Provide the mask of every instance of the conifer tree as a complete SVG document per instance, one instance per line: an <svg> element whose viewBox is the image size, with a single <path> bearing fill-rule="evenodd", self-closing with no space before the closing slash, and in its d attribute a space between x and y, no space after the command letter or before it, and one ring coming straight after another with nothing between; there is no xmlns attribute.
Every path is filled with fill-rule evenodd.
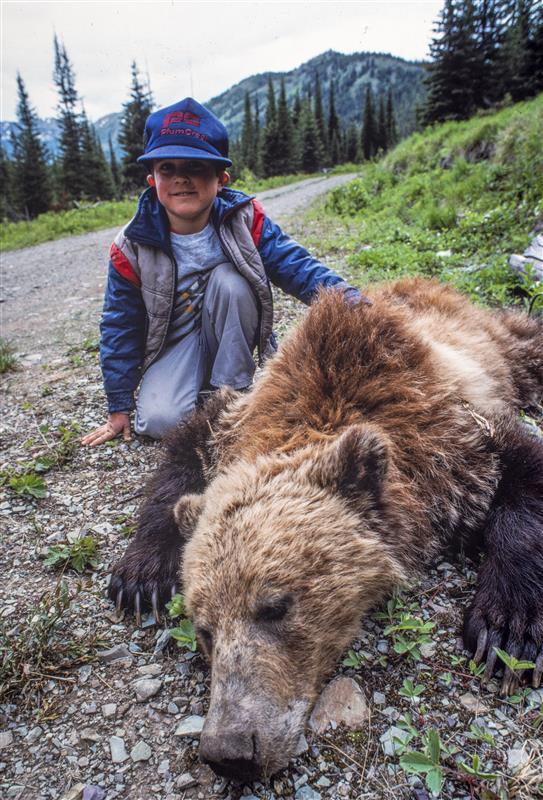
<svg viewBox="0 0 543 800"><path fill-rule="evenodd" d="M503 53L505 73L505 88L515 102L522 100L531 95L532 91L531 49L531 39L534 11L534 5L533 0L513 0L510 16L510 23L506 32L503 49Z"/></svg>
<svg viewBox="0 0 543 800"><path fill-rule="evenodd" d="M58 124L60 135L59 139L60 161L58 173L59 187L63 201L77 199L81 196L83 187L83 180L81 158L81 132L78 113L76 109L78 97L75 85L75 75L65 47L55 36L54 43L55 64L53 78L59 93L58 112L59 110Z"/></svg>
<svg viewBox="0 0 543 800"><path fill-rule="evenodd" d="M372 158L376 152L377 148L377 124L375 118L373 95L371 84L368 84L366 90L363 117L363 122L361 134L361 149L364 160L368 160Z"/></svg>
<svg viewBox="0 0 543 800"><path fill-rule="evenodd" d="M270 76L268 83L268 91L266 115L266 124L263 132L261 144L261 157L263 173L265 177L281 174L278 170L278 164L281 159L281 143L278 128L277 110L274 89L272 81Z"/></svg>
<svg viewBox="0 0 543 800"><path fill-rule="evenodd" d="M121 189L121 178L119 166L113 146L111 135L111 133L108 138L109 164L114 190L114 196L119 198Z"/></svg>
<svg viewBox="0 0 543 800"><path fill-rule="evenodd" d="M278 148L279 153L276 166L277 174L289 174L293 169L294 152L293 129L287 102L285 84L283 77L281 80L279 99L277 109L277 126Z"/></svg>
<svg viewBox="0 0 543 800"><path fill-rule="evenodd" d="M261 143L262 133L260 119L260 111L258 95L255 96L254 113L254 154L255 164L254 169L255 175L260 176L263 174L261 158Z"/></svg>
<svg viewBox="0 0 543 800"><path fill-rule="evenodd" d="M0 141L0 184L2 187L0 194L0 221L9 220L13 220L17 218L16 207L13 192L13 164L7 157L4 149Z"/></svg>
<svg viewBox="0 0 543 800"><path fill-rule="evenodd" d="M137 158L143 153L143 138L145 121L153 109L153 99L151 89L140 80L137 64L134 60L131 65L131 77L130 98L123 106L123 112L118 139L124 153L121 164L124 189L129 192L138 191L143 187L148 170L146 166L137 163Z"/></svg>
<svg viewBox="0 0 543 800"><path fill-rule="evenodd" d="M327 160L328 149L329 141L328 143L327 127L325 123L324 116L321 87L319 75L317 71L315 78L315 110L314 115L317 132L320 140L322 155L322 164Z"/></svg>
<svg viewBox="0 0 543 800"><path fill-rule="evenodd" d="M110 170L94 128L89 122L85 111L83 109L80 122L81 136L82 192L86 198L94 200L101 199L105 200L113 198L114 193L113 181Z"/></svg>
<svg viewBox="0 0 543 800"><path fill-rule="evenodd" d="M382 91L379 96L379 104L377 120L376 141L376 147L377 151L381 150L382 152L386 152L389 146L385 106L384 96L383 96Z"/></svg>
<svg viewBox="0 0 543 800"><path fill-rule="evenodd" d="M330 159L332 166L341 162L341 142L339 118L336 111L335 102L335 94L334 83L331 79L330 83L329 94L328 126L328 139L330 151Z"/></svg>
<svg viewBox="0 0 543 800"><path fill-rule="evenodd" d="M535 10L533 16L532 32L529 44L529 72L531 77L530 84L531 94L535 95L543 91L543 4L540 4Z"/></svg>
<svg viewBox="0 0 543 800"><path fill-rule="evenodd" d="M245 92L244 114L242 131L240 145L240 155L241 165L245 166L254 172L255 164L254 135L254 130L251 106L249 92Z"/></svg>
<svg viewBox="0 0 543 800"><path fill-rule="evenodd" d="M322 166L324 156L321 139L310 100L308 99L303 103L300 121L300 151L299 156L301 169L305 172L313 172L317 170Z"/></svg>
<svg viewBox="0 0 543 800"><path fill-rule="evenodd" d="M396 143L398 138L395 114L393 104L392 90L390 86L389 89L387 99L386 121L387 135L388 148L393 147Z"/></svg>
<svg viewBox="0 0 543 800"><path fill-rule="evenodd" d="M301 116L302 109L302 105L299 93L300 92L296 91L293 104L292 113L292 122L295 129L297 127Z"/></svg>
<svg viewBox="0 0 543 800"><path fill-rule="evenodd" d="M356 126L353 122L348 126L345 137L344 157L347 162L353 163L359 161L359 137Z"/></svg>
<svg viewBox="0 0 543 800"><path fill-rule="evenodd" d="M51 202L51 189L46 160L46 151L39 137L37 126L37 117L30 103L22 77L18 72L16 80L18 95L17 118L17 129L12 138L14 159L13 172L13 185L14 199L18 207L27 218L32 218L48 210Z"/></svg>

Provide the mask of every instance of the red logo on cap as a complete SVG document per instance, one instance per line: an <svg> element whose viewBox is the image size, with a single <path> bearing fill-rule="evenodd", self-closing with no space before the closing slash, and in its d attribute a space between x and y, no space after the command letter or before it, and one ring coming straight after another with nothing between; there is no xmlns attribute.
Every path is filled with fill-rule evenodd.
<svg viewBox="0 0 543 800"><path fill-rule="evenodd" d="M175 126L183 123L198 127L200 126L200 117L190 112L170 112L165 117L163 123L163 127Z"/></svg>

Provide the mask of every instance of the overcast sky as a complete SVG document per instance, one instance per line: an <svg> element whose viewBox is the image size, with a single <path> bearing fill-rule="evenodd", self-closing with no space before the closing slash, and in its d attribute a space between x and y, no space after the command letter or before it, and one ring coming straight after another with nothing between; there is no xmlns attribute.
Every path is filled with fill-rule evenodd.
<svg viewBox="0 0 543 800"><path fill-rule="evenodd" d="M54 116L57 97L52 81L54 32L64 43L76 74L76 86L91 120L119 110L129 94L131 60L136 60L142 73L148 73L156 102L162 107L191 94L204 102L251 74L268 71L287 71L330 48L345 53L360 51L386 52L411 60L427 58L433 25L443 0L377 0L352 2L301 0L249 2L160 0L139 2L132 0L65 2L1 0L2 26L2 100L0 119L15 119L16 100L16 72L20 70L33 106L41 117Z"/></svg>

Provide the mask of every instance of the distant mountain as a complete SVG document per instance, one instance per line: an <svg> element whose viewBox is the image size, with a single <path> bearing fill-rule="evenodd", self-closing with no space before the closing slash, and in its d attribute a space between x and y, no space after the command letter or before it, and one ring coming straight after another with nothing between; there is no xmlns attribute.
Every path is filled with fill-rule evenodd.
<svg viewBox="0 0 543 800"><path fill-rule="evenodd" d="M391 86L399 133L406 135L415 129L415 110L425 99L425 90L423 82L424 66L419 62L412 62L387 54L362 52L346 55L330 50L306 62L297 68L288 72L264 73L248 77L221 94L204 103L224 122L232 139L236 139L241 131L245 93L249 92L253 103L258 98L261 123L265 120L268 80L271 76L278 94L280 79L284 77L287 97L291 103L297 91L303 97L314 94L315 78L319 74L325 113L327 113L330 82L334 81L336 109L343 127L347 127L351 122L361 123L364 97L367 85L371 84L374 93L386 92ZM108 142L111 137L117 157L122 157L122 152L117 140L122 112L113 112L97 120L94 124L104 150L108 155ZM52 159L58 153L58 131L55 119L48 118L37 122L40 136ZM12 156L11 133L16 130L15 122L2 121L0 125L0 136L7 155Z"/></svg>

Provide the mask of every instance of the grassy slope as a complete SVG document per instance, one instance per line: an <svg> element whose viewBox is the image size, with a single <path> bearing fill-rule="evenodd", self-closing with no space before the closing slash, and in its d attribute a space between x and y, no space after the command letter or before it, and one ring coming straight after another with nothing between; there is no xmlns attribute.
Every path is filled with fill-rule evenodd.
<svg viewBox="0 0 543 800"><path fill-rule="evenodd" d="M529 233L543 216L543 149L540 142L543 125L543 94L534 100L464 122L450 122L414 135L400 143L385 159L365 167L362 177L334 191L329 197L324 218L321 209L317 210L320 228L314 243L322 256L340 254L345 257L351 279L362 286L368 282L411 274L434 276L452 282L477 300L489 303L511 302L518 281L506 264L512 252L522 252L529 242ZM529 290L534 290L533 281L527 281Z"/></svg>

